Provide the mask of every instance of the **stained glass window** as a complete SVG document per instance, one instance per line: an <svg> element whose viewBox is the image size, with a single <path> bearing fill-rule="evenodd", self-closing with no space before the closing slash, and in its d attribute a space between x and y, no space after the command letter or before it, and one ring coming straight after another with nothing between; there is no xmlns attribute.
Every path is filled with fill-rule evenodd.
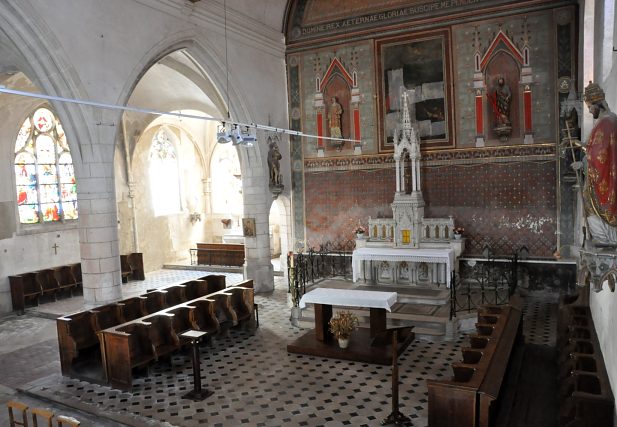
<svg viewBox="0 0 617 427"><path fill-rule="evenodd" d="M38 109L29 117L25 120L18 134L15 145L15 167L17 200L20 222L26 224L31 224L74 219L78 219L76 184L72 159L64 131L59 121L50 109L44 107Z"/></svg>
<svg viewBox="0 0 617 427"><path fill-rule="evenodd" d="M150 150L150 158L149 169L152 199L154 212L156 216L167 215L180 212L181 208L180 199L180 188L178 164L175 147L171 142L168 133L164 128L160 128L154 136Z"/></svg>

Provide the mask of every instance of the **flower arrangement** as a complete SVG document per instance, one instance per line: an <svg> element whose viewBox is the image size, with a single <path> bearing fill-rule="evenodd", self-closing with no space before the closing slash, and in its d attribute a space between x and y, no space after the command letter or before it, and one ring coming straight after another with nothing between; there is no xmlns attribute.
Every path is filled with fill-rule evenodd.
<svg viewBox="0 0 617 427"><path fill-rule="evenodd" d="M355 231L356 234L363 234L365 233L365 229L361 226L358 226Z"/></svg>
<svg viewBox="0 0 617 427"><path fill-rule="evenodd" d="M462 235L465 231L466 230L462 227L456 227L453 229L453 233L455 234Z"/></svg>
<svg viewBox="0 0 617 427"><path fill-rule="evenodd" d="M334 317L329 321L329 326L330 332L334 334L337 339L342 339L349 338L351 332L355 330L358 327L359 323L358 317L349 311L341 311Z"/></svg>

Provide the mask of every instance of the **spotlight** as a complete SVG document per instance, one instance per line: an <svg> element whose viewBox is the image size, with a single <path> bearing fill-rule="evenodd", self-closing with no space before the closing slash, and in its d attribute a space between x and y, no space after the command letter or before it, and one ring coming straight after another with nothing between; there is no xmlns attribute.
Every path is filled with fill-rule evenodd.
<svg viewBox="0 0 617 427"><path fill-rule="evenodd" d="M217 143L222 144L228 143L232 140L227 124L223 122L221 126L217 129Z"/></svg>
<svg viewBox="0 0 617 427"><path fill-rule="evenodd" d="M231 139L233 143L233 145L244 145L243 142L243 137L241 132L238 126L234 124L234 128L231 133Z"/></svg>

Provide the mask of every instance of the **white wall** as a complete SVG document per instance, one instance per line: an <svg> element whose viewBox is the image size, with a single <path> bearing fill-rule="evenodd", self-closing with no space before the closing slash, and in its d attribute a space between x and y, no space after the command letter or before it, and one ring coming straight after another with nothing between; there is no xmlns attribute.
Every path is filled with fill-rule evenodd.
<svg viewBox="0 0 617 427"><path fill-rule="evenodd" d="M617 109L617 52L611 51L617 43L617 31L615 24L615 0L595 0L594 11L595 16L594 23L594 80L600 84L605 91L607 102L614 113ZM617 292L611 292L606 284L600 293L591 292L590 305L597 334L599 339L613 394L617 396ZM617 427L617 410L614 423Z"/></svg>

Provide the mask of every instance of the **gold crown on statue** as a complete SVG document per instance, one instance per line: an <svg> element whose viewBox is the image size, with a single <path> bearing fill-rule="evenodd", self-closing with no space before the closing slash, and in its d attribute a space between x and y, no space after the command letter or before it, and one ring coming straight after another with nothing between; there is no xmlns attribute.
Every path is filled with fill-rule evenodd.
<svg viewBox="0 0 617 427"><path fill-rule="evenodd" d="M601 87L597 84L590 81L588 86L584 89L584 100L587 105L591 105L600 101L605 101L605 93Z"/></svg>

